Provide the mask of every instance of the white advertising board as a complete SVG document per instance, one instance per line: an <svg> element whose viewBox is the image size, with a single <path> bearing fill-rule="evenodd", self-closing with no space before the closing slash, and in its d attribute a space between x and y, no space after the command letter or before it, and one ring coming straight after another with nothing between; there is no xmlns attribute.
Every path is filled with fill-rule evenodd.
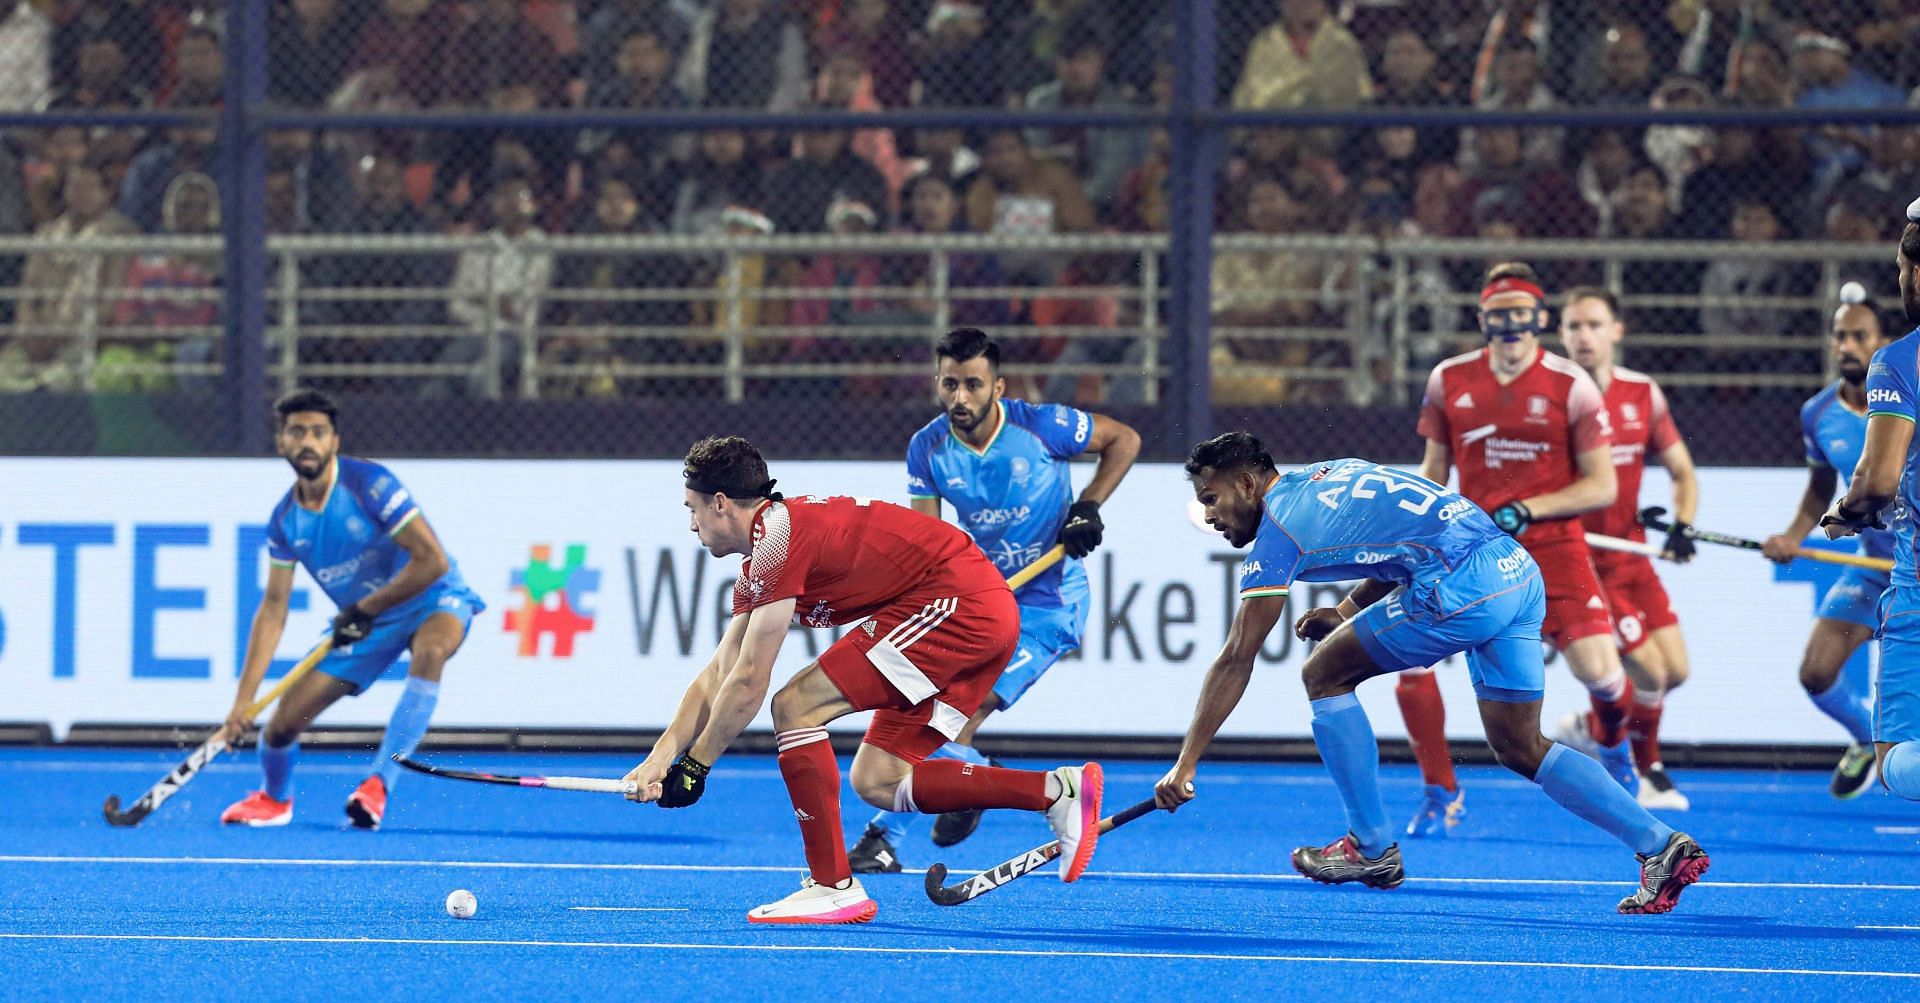
<svg viewBox="0 0 1920 1003"><path fill-rule="evenodd" d="M677 462L468 461L412 460L388 464L410 489L469 583L488 603L448 671L435 723L440 726L643 728L665 725L688 678L706 661L719 634L738 558L709 558L687 531ZM74 722L215 721L225 714L266 565L261 526L292 477L279 460L0 459L0 720L49 722L60 735ZM1175 465L1141 465L1104 508L1107 544L1088 561L1093 603L1085 646L992 725L997 731L1177 735L1186 727L1203 673L1225 634L1238 556L1219 537L1196 530L1185 515L1190 489ZM1675 742L1836 743L1844 734L1809 705L1795 678L1816 598L1839 569L1803 562L1783 572L1752 554L1705 546L1695 564L1662 570L1693 649L1694 679L1670 701L1662 733ZM1804 484L1805 472L1788 469L1703 470L1702 524L1757 538L1785 524ZM1279 631L1225 735L1308 736L1310 717L1298 678L1305 647ZM891 463L788 462L773 471L791 492L904 498L904 468ZM334 610L303 571L281 653L291 663L319 636ZM398 687L385 681L328 712L323 724L384 723ZM1451 735L1480 735L1462 663L1442 669ZM1403 735L1389 679L1359 690L1381 736ZM782 653L776 683L804 665L831 637L796 629ZM1561 666L1549 667L1548 716L1584 705L1584 695ZM1293 602L1331 603L1338 586L1300 586ZM1665 481L1650 470L1645 498L1665 499ZM531 568L543 593L537 600L521 585Z"/></svg>

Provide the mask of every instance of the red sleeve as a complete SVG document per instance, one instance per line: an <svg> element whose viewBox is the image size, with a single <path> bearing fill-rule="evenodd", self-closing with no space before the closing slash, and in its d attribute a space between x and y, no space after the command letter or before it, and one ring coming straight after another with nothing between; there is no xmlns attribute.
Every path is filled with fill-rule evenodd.
<svg viewBox="0 0 1920 1003"><path fill-rule="evenodd" d="M1423 438L1451 445L1451 435L1448 421L1444 410L1445 390L1441 371L1437 366L1430 376L1423 399L1417 425L1417 431Z"/></svg>
<svg viewBox="0 0 1920 1003"><path fill-rule="evenodd" d="M1603 397L1596 384L1583 370L1572 375L1567 405L1571 437L1575 454L1585 453L1593 449L1612 445L1612 437L1609 418Z"/></svg>
<svg viewBox="0 0 1920 1003"><path fill-rule="evenodd" d="M1649 383L1651 416L1648 449L1650 457L1656 456L1682 440L1673 421L1664 393L1657 384Z"/></svg>
<svg viewBox="0 0 1920 1003"><path fill-rule="evenodd" d="M734 589L733 614L740 615L760 606L802 595L811 558L804 546L796 546L793 537L790 512L784 503L775 503L766 507L755 523L753 549L743 565Z"/></svg>

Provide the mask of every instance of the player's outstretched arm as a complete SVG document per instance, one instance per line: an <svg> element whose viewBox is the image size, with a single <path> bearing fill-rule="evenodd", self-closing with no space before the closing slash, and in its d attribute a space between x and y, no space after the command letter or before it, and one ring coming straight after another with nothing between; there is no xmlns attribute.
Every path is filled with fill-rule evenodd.
<svg viewBox="0 0 1920 1003"><path fill-rule="evenodd" d="M1613 504L1617 493L1617 480L1609 443L1576 454L1578 477L1564 489L1521 501L1533 520L1568 518Z"/></svg>
<svg viewBox="0 0 1920 1003"><path fill-rule="evenodd" d="M234 702L225 720L221 734L229 745L234 744L252 728L251 707L283 634L294 580L293 566L275 564L270 566L264 593L255 613L249 633L246 655Z"/></svg>
<svg viewBox="0 0 1920 1003"><path fill-rule="evenodd" d="M1826 466L1810 466L1808 484L1802 495L1793 520L1785 530L1763 541L1762 554L1776 563L1785 564L1794 560L1803 541L1816 528L1834 497L1838 482L1838 471Z"/></svg>
<svg viewBox="0 0 1920 1003"><path fill-rule="evenodd" d="M1419 472L1422 477L1444 487L1448 482L1451 465L1451 450L1447 443L1427 438L1425 442L1425 449Z"/></svg>
<svg viewBox="0 0 1920 1003"><path fill-rule="evenodd" d="M723 678L723 666L731 666L737 658L749 618L746 613L732 618L712 659L696 675L688 685L673 718L643 761L623 778L635 786L626 796L629 801L648 802L659 800L661 782L674 763L708 724L713 700Z"/></svg>
<svg viewBox="0 0 1920 1003"><path fill-rule="evenodd" d="M1663 545L1663 550L1668 558L1679 563L1690 561L1696 552L1694 543L1684 530L1695 522L1699 500L1699 483L1693 458L1684 441L1675 441L1659 454L1658 459L1668 472L1672 484L1673 528Z"/></svg>
<svg viewBox="0 0 1920 1003"><path fill-rule="evenodd" d="M706 725L684 754L710 767L759 712L767 699L772 668L790 627L797 600L792 597L755 608L749 613L739 651L731 666L727 667L713 697Z"/></svg>
<svg viewBox="0 0 1920 1003"><path fill-rule="evenodd" d="M1850 480L1848 492L1820 522L1830 540L1852 535L1864 528L1885 525L1878 514L1895 499L1914 433L1914 420L1903 415L1875 412L1869 416L1861 459Z"/></svg>
<svg viewBox="0 0 1920 1003"><path fill-rule="evenodd" d="M1125 423L1106 415L1092 414L1092 427L1086 452L1097 454L1098 458L1093 477L1079 496L1079 500L1103 503L1109 498L1135 462L1140 452L1141 438L1137 431Z"/></svg>
<svg viewBox="0 0 1920 1003"><path fill-rule="evenodd" d="M1205 678L1196 711L1176 763L1156 786L1156 803L1163 809L1174 810L1194 797L1192 782L1200 759L1244 693L1261 646L1286 609L1286 598L1283 594L1245 598L1235 616L1225 645L1213 662Z"/></svg>

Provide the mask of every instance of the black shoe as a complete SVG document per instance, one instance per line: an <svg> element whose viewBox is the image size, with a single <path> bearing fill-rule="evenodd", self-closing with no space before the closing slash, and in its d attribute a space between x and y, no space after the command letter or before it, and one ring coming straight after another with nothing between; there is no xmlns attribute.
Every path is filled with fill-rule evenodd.
<svg viewBox="0 0 1920 1003"><path fill-rule="evenodd" d="M1618 903L1618 912L1625 914L1661 914L1671 911L1684 888L1698 880L1708 869L1710 862L1708 854L1686 833L1674 833L1664 848L1654 855L1638 857L1641 863L1640 889Z"/></svg>
<svg viewBox="0 0 1920 1003"><path fill-rule="evenodd" d="M878 825L868 824L862 837L849 853L850 870L855 874L876 873L899 873L903 868L892 846L885 837L885 830Z"/></svg>
<svg viewBox="0 0 1920 1003"><path fill-rule="evenodd" d="M1837 799L1846 800L1859 796L1868 789L1876 777L1876 765L1875 748L1871 745L1852 744L1847 750L1833 771L1829 792Z"/></svg>
<svg viewBox="0 0 1920 1003"><path fill-rule="evenodd" d="M936 846L949 847L963 842L977 830L984 813L984 809L968 809L940 814L932 828L931 839ZM994 768L1001 768L1001 764L996 760L989 759L987 765Z"/></svg>
<svg viewBox="0 0 1920 1003"><path fill-rule="evenodd" d="M1397 844L1390 844L1378 857L1366 858L1351 833L1324 847L1302 847L1293 851L1292 860L1295 869L1305 876L1317 882L1332 884L1358 882L1374 888L1389 889L1397 887L1404 882L1406 876Z"/></svg>

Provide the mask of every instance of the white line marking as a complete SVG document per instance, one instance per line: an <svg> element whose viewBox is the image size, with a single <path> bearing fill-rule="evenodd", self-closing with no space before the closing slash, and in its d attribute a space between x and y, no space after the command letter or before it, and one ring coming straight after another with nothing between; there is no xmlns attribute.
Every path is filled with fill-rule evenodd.
<svg viewBox="0 0 1920 1003"><path fill-rule="evenodd" d="M686 907L630 907L608 906L571 906L570 911L605 912L687 912L691 910Z"/></svg>
<svg viewBox="0 0 1920 1003"><path fill-rule="evenodd" d="M1904 925L1858 925L1854 929L1863 930L1917 931L1920 931L1920 926Z"/></svg>
<svg viewBox="0 0 1920 1003"><path fill-rule="evenodd" d="M1429 966L1813 976L1920 979L1920 972L1868 971L1564 962L1481 959L1314 956L1206 953L1093 951L974 948L771 944L721 944L637 942L589 942L472 939L438 940L420 938L211 936L201 935L47 934L0 932L0 939L269 944L310 944L499 947L536 947L641 950L868 954L953 956L1068 957L1193 961L1197 960L1290 963Z"/></svg>
<svg viewBox="0 0 1920 1003"><path fill-rule="evenodd" d="M1920 835L1920 826L1874 826L1874 832L1878 834L1907 835Z"/></svg>
<svg viewBox="0 0 1920 1003"><path fill-rule="evenodd" d="M389 859L114 856L0 855L0 864L86 864L322 867L424 868L729 873L804 873L804 867L755 865ZM1733 882L1701 881L1696 887L1753 890L1920 891L1920 884L1823 883L1819 882ZM1446 877L1415 877L1407 880L1415 884L1551 886L1555 887L1632 887L1631 881L1583 879ZM1306 881L1298 873L1097 871L1089 872L1098 877L1153 880L1194 879L1269 881ZM978 870L949 870L955 876L979 874ZM902 874L924 874L926 869L908 868Z"/></svg>

